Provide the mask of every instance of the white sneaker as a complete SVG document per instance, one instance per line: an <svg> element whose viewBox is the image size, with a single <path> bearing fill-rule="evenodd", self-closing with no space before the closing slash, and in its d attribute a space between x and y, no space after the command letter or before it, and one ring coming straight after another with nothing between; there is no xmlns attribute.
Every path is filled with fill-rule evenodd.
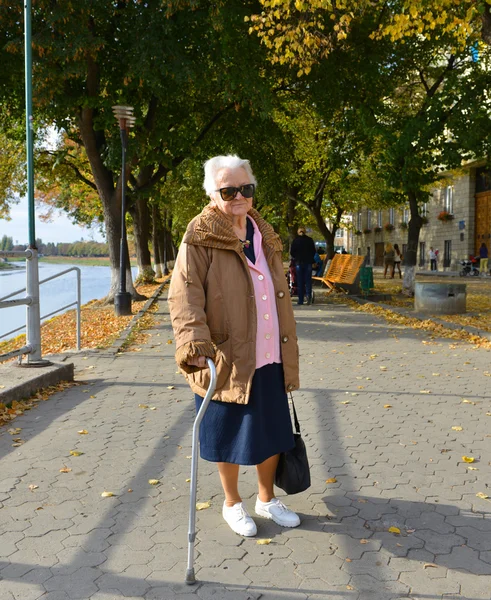
<svg viewBox="0 0 491 600"><path fill-rule="evenodd" d="M279 525L285 527L296 527L300 525L300 519L298 515L289 509L277 498L273 498L271 501L267 503L260 501L259 496L256 501L255 510L256 514L272 520Z"/></svg>
<svg viewBox="0 0 491 600"><path fill-rule="evenodd" d="M223 517L234 532L240 535L248 537L254 537L257 533L257 528L255 523L242 502L236 504L231 507L227 506L225 502L224 503L222 513Z"/></svg>

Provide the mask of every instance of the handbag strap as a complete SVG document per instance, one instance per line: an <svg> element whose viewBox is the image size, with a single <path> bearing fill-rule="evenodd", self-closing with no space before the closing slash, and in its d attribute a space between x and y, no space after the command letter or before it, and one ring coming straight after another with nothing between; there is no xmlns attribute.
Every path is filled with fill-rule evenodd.
<svg viewBox="0 0 491 600"><path fill-rule="evenodd" d="M300 427L296 411L292 395L290 391L290 397L292 405L294 418L294 422L297 435L298 434L300 434Z"/></svg>

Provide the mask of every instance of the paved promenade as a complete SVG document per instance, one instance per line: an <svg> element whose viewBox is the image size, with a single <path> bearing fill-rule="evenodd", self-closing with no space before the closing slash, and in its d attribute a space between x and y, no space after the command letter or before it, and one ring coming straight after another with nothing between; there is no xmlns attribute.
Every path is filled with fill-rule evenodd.
<svg viewBox="0 0 491 600"><path fill-rule="evenodd" d="M489 600L491 596L491 499L491 425L491 353L449 340L431 339L425 333L390 326L374 317L339 304L296 308L300 346L303 389L294 396L312 464L312 487L308 492L287 499L289 506L301 514L302 526L288 531L258 517L258 538L272 539L268 546L235 535L222 520L220 486L214 465L200 461L198 501L211 501L211 508L198 512L197 585L190 588L183 583L186 565L189 458L194 408L190 391L176 370L167 303L161 298L156 326L149 341L139 351L115 356L103 353L78 356L75 360L76 378L84 383L55 396L13 422L17 435L0 430L0 600L140 599L159 600L389 600L404 598L416 600ZM252 513L255 493L254 468L243 468L242 493ZM467 465L461 457L475 457L475 462ZM16 437L26 442L13 448Z"/></svg>

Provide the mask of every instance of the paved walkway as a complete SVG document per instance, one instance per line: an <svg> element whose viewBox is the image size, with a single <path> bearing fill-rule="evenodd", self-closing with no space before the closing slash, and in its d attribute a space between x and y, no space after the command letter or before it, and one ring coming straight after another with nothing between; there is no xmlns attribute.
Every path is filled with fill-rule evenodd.
<svg viewBox="0 0 491 600"><path fill-rule="evenodd" d="M490 353L446 340L432 340L420 332L392 327L370 315L340 305L303 307L297 310L303 389L295 395L312 465L313 484L310 492L288 498L288 504L302 515L302 527L286 531L258 517L259 537L273 540L266 546L234 535L222 520L219 481L214 466L201 460L198 501L211 501L211 507L198 513L197 573L200 583L191 588L183 584L186 561L190 432L194 415L192 397L182 377L176 373L167 306L160 300L157 326L141 351L114 356L95 354L75 358L77 376L84 384L58 394L13 422L25 444L13 448L13 436L3 429L0 434L0 600L134 599L157 600L388 600L491 599L491 500L477 498L476 493L491 494L491 452ZM243 468L242 493L252 511L255 492L254 469ZM461 456L475 456L475 464L466 465ZM115 493L113 497L100 497L105 490ZM161 480L157 486L148 484L150 479Z"/></svg>

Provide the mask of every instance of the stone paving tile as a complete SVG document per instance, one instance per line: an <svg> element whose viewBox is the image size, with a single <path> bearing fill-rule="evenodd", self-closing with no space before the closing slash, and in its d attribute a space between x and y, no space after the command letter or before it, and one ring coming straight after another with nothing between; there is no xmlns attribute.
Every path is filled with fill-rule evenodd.
<svg viewBox="0 0 491 600"><path fill-rule="evenodd" d="M191 588L183 583L186 565L191 431L194 414L192 395L175 367L167 307L162 299L157 316L158 324L140 353L76 355L73 360L84 385L64 391L16 420L27 443L13 450L10 437L0 432L0 573L0 600L92 600L120 600L124 597L142 600L393 600L401 598L482 600L491 598L491 520L488 502L476 497L491 477L488 412L491 401L485 394L488 353L450 340L429 339L423 332L405 329L340 305L307 307L296 311L300 349L302 388L295 396L311 464L312 486L307 493L285 499L288 505L302 516L302 527L289 531L259 517L259 536L273 539L266 547L236 536L222 520L220 486L215 466L200 460L198 500L211 500L211 509L197 514L196 571L201 582ZM254 468L241 469L241 493L252 512L256 491ZM470 471L460 457L471 454L477 458L479 471ZM104 489L114 492L114 498L101 498ZM69 455L72 448L85 453L77 458ZM400 527L401 535L388 532L390 526ZM138 408L141 403L156 407L155 411ZM159 486L149 486L148 479L159 478ZM454 424L463 426L463 432L451 431ZM462 398L472 399L476 405L462 404ZM90 432L87 436L76 435L84 427ZM59 473L64 464L73 470ZM31 482L40 487L30 492ZM335 476L336 484L325 482Z"/></svg>

